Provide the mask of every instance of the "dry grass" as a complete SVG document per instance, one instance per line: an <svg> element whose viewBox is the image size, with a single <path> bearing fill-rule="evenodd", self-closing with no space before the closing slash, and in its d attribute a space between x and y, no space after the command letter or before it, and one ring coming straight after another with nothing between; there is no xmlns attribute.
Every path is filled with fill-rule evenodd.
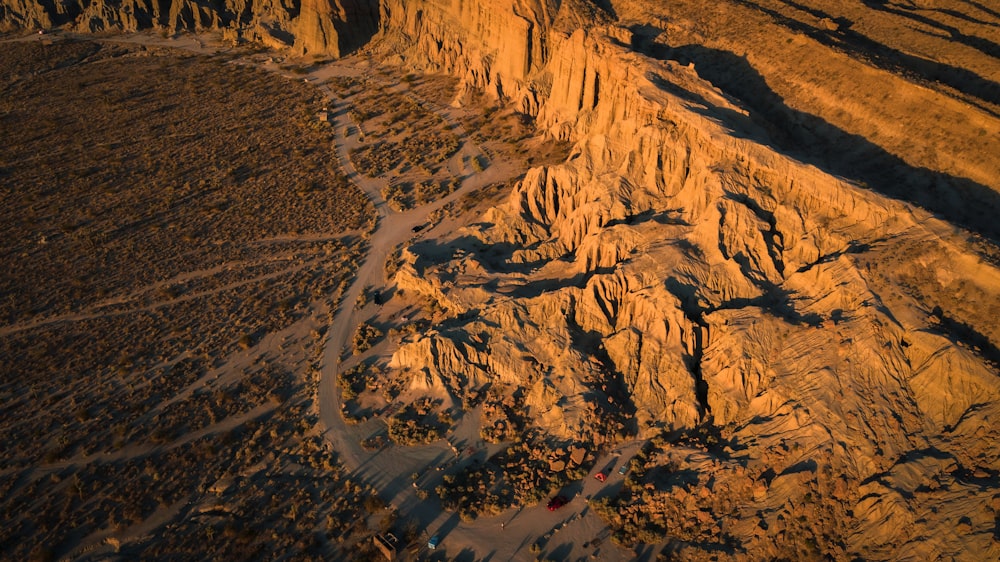
<svg viewBox="0 0 1000 562"><path fill-rule="evenodd" d="M351 152L351 159L358 170L372 177L383 176L393 171L402 172L418 169L432 175L442 171L441 165L459 149L459 142L456 136L446 129L446 124L431 113L410 102L405 108L407 98L401 98L404 107L379 119L362 121L365 131L386 131L383 140L368 132L367 139L370 143Z"/></svg>
<svg viewBox="0 0 1000 562"><path fill-rule="evenodd" d="M566 141L560 141L539 136L534 119L509 107L499 107L491 100L480 94L468 93L463 101L464 105L476 111L470 111L463 121L464 128L471 132L470 138L491 154L493 159L522 162L527 167L552 165L564 162L569 155L571 144ZM473 162L474 166L483 167L484 161Z"/></svg>
<svg viewBox="0 0 1000 562"><path fill-rule="evenodd" d="M367 211L364 197L335 172L325 148L330 132L313 125L309 105L319 104L316 94L299 84L285 83L286 94L269 95L276 77L255 86L256 71L241 66L204 64L196 57L166 57L137 52L46 73L14 84L4 96L0 135L17 141L0 147L5 207L1 209L7 258L31 262L31 268L0 282L3 293L18 295L0 302L0 316L9 322L81 309L97 299L217 264L221 256L229 260L247 258L247 247L224 242L334 232L360 227ZM151 75L170 79L160 84L148 79Z"/></svg>
<svg viewBox="0 0 1000 562"><path fill-rule="evenodd" d="M7 45L0 56L3 89L0 110L0 187L5 204L0 211L3 239L0 315L0 397L3 401L4 466L0 474L0 558L48 558L137 533L143 538L120 545L123 556L151 556L325 559L369 537L361 507L373 491L341 477L329 445L313 432L316 373L329 311L361 250L348 231L365 228L371 211L363 196L330 166L329 135L312 117L322 100L304 85L211 59L143 49L70 43Z"/></svg>

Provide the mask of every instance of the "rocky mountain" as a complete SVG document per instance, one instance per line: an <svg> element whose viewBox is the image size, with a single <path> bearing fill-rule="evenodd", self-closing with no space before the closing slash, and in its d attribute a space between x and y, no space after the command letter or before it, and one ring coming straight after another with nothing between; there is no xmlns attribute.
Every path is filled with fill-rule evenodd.
<svg viewBox="0 0 1000 562"><path fill-rule="evenodd" d="M650 471L711 473L701 496L675 482L619 501L619 528L684 529L683 515L661 507L684 490L688 510L706 512L704 532L692 534L680 550L690 558L706 558L722 546L749 558L997 559L1000 555L1000 326L1000 232L994 219L1000 207L1000 49L994 41L1000 13L983 4L957 1L843 4L827 0L690 2L551 0L399 0L305 3L52 3L5 0L0 19L7 27L70 25L77 29L223 29L242 37L313 53L340 54L373 38L372 53L396 57L410 69L449 73L460 80L455 100L479 90L531 117L544 135L574 143L566 162L528 170L506 199L446 238L422 241L405 248L393 284L439 309L434 328L401 339L387 366L414 391L464 400L490 386L512 397L529 425L562 442L610 447L625 440L712 434L698 455L663 455Z"/></svg>
<svg viewBox="0 0 1000 562"><path fill-rule="evenodd" d="M366 42L378 29L378 5L368 0L308 0L291 2L251 1L226 1L194 2L186 0L90 1L13 0L0 5L0 30L64 27L82 32L131 32L148 29L161 29L169 32L186 31L223 30L233 42L250 41L279 49L290 48L299 53L340 56Z"/></svg>
<svg viewBox="0 0 1000 562"><path fill-rule="evenodd" d="M426 1L385 8L385 25L409 63L444 70L534 116L546 134L576 143L566 163L530 170L506 200L449 240L414 244L407 251L395 284L437 302L450 319L399 347L390 366L414 374L413 387L459 395L488 384L525 389L524 409L537 426L562 439L605 443L608 425L642 437L708 426L719 429L729 446L711 493L734 500L756 485L747 524L728 520L714 536L735 533L752 559L801 555L903 559L997 557L998 438L1000 273L994 223L1000 174L1000 116L995 79L1000 73L988 36L998 14L982 8L965 39L913 37L863 9L839 17L833 4L721 3L705 10L701 3L506 2L501 5ZM959 16L928 6L903 13L929 28L945 29ZM622 510L640 504L639 523L667 517L664 530L686 525L656 511L648 497L617 505ZM787 543L799 533L785 522L796 516L808 521L815 551L798 551ZM752 482L733 476L750 467ZM442 243L453 258L440 260Z"/></svg>

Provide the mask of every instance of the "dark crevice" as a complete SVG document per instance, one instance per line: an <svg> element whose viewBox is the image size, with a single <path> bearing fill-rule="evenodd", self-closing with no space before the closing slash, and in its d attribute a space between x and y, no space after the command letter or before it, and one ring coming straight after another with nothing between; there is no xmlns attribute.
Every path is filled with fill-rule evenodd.
<svg viewBox="0 0 1000 562"><path fill-rule="evenodd" d="M711 425L711 410L708 399L708 384L703 375L701 366L704 352L704 336L709 327L703 317L705 311L698 305L696 287L684 283L672 276L665 281L665 288L680 301L682 313L693 327L692 332L693 343L691 353L685 357L687 367L695 382L695 392L702 421Z"/></svg>
<svg viewBox="0 0 1000 562"><path fill-rule="evenodd" d="M784 278L785 265L783 261L783 257L784 243L783 236L777 228L776 220L772 212L767 211L761 207L759 203L745 194L732 192L727 192L725 196L731 200L741 204L751 210L757 218L767 223L769 227L767 231L763 233L763 238L773 264L778 273Z"/></svg>
<svg viewBox="0 0 1000 562"><path fill-rule="evenodd" d="M867 252L871 249L871 245L852 240L847 247L842 250L823 255L812 262L802 266L796 271L800 273L806 272L818 265L834 261L843 255L850 254L859 254Z"/></svg>
<svg viewBox="0 0 1000 562"><path fill-rule="evenodd" d="M694 339L694 343L691 355L686 357L688 370L690 371L695 382L695 394L699 407L699 411L702 421L708 421L711 417L711 408L708 399L708 393L709 389L708 384L703 375L701 367L703 356L703 329L696 329L691 332ZM693 324L700 327L702 322L700 318L695 318L687 317Z"/></svg>
<svg viewBox="0 0 1000 562"><path fill-rule="evenodd" d="M635 435L639 432L635 416L637 409L631 397L632 395L622 373L616 367L603 344L603 337L599 332L586 331L575 322L575 301L571 301L570 309L566 315L566 321L571 339L571 345L576 349L595 358L601 367L604 377L601 387L593 390L612 397L620 413L619 420L625 428L625 432L629 435Z"/></svg>
<svg viewBox="0 0 1000 562"><path fill-rule="evenodd" d="M984 359L996 373L1000 368L1000 349L986 336L967 324L950 317L939 306L935 306L931 314L932 325L931 330L947 337L954 343L967 347Z"/></svg>

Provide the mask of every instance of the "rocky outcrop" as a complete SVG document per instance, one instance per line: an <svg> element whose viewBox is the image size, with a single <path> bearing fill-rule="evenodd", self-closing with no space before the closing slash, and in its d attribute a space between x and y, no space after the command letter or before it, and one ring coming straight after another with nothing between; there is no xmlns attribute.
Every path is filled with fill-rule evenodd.
<svg viewBox="0 0 1000 562"><path fill-rule="evenodd" d="M585 332L599 334L612 371L620 374L636 411L635 415L640 427L692 427L700 421L700 405L696 396L695 381L690 371L695 359L694 355L701 336L701 329L685 317L676 298L653 279L635 277L635 272L594 276L579 294L575 318L576 324Z"/></svg>
<svg viewBox="0 0 1000 562"><path fill-rule="evenodd" d="M524 389L529 420L555 437L581 439L593 434L585 428L613 410L633 421L640 438L663 430L714 426L734 444L749 468L778 475L755 489L754 504L767 513L749 551L765 558L783 556L780 541L760 529L785 529L788 516L777 513L827 513L823 529L839 536L828 552L879 558L905 557L923 537L947 527L947 519L994 492L972 492L975 501L938 493L941 514L913 517L912 484L901 484L904 475L933 468L921 461L903 469L924 450L988 477L1000 464L997 452L982 444L1000 437L990 421L1000 414L1000 387L995 362L1000 333L991 319L1000 313L1000 271L948 224L922 210L862 188L779 153L749 111L702 79L694 66L649 58L632 49L644 39L615 26L561 29L552 17L532 19L532 35L547 25L542 50L497 49L486 30L438 41L444 31L462 29L453 19L405 19L415 42L432 41L412 56L453 73L533 114L547 135L575 142L571 157L563 164L530 170L508 198L455 238L476 240L480 249L439 266L443 272L478 262L480 293L439 274L404 275L409 286L424 284L442 303L464 298L450 321L449 339L489 341L484 361L469 367L484 378ZM973 536L943 535L932 548L943 556L968 548L990 553L988 517L967 520ZM396 352L411 358L411 368L439 369L444 363L412 342ZM527 51L529 64L496 64L509 53L520 61ZM498 20L469 14L479 27ZM497 12L518 10L512 2Z"/></svg>
<svg viewBox="0 0 1000 562"><path fill-rule="evenodd" d="M406 248L393 283L420 303L432 327L397 339L389 366L413 393L447 396L457 405L492 388L511 417L556 439L607 444L616 440L714 432L698 452L721 462L753 495L730 528L753 559L814 557L916 559L922 547L943 559L970 552L982 559L996 558L995 515L978 507L990 503L1000 471L999 426L1000 270L994 245L930 213L786 155L774 137L790 133L774 124L775 116L800 125L793 140L821 137L830 127L781 104L746 61L761 58L669 44L672 36L696 36L668 19L648 19L639 2L614 2L615 11L633 18L619 24L593 1L515 0L481 3L464 0L384 0L376 12L366 3L232 5L215 11L181 2L128 8L67 4L32 11L12 1L3 21L67 22L127 29L151 25L188 28L226 27L304 51L340 53L381 22L378 49L399 56L410 68L439 70L458 76L461 89L479 89L533 117L545 135L574 143L565 163L528 170L504 201L456 233ZM887 113L836 97L829 119L870 133L875 122L906 158L933 153L933 147L909 150ZM991 185L996 123L985 108L969 111L987 149L965 164L952 152L938 168ZM763 101L742 99L716 86L742 72ZM788 553L810 524L824 551ZM948 181L908 183L904 174L892 193L931 192ZM844 53L830 49L807 53L810 60L843 60ZM783 91L789 96L824 97L797 82ZM936 100L921 84L903 88L915 100ZM814 40L789 33L789 44L798 49ZM364 22L356 36L345 30L354 17ZM744 470L760 476L748 482Z"/></svg>
<svg viewBox="0 0 1000 562"><path fill-rule="evenodd" d="M297 51L309 54L328 54L339 57L366 43L378 29L379 24L377 3L372 0L302 0L298 16L291 21L290 29L295 38L294 46Z"/></svg>
<svg viewBox="0 0 1000 562"><path fill-rule="evenodd" d="M514 99L522 110L531 112L537 109L536 95L526 78L544 65L548 46L548 30L555 16L558 3L550 0L505 0L488 4L466 0L422 0L408 1L391 0L382 3L382 16L385 42L412 59L413 63L428 65L461 78L460 89L479 89L500 97Z"/></svg>
<svg viewBox="0 0 1000 562"><path fill-rule="evenodd" d="M301 54L322 54L339 56L364 44L378 29L378 3L374 0L298 0L286 3L269 0L221 0L217 2L201 3L188 0L171 0L164 2L149 0L72 0L65 2L51 2L47 0L13 0L0 6L0 29L31 29L64 26L83 32L112 31L131 32L147 29L161 29L169 31L189 31L222 30L231 40L259 42L273 48L292 48Z"/></svg>

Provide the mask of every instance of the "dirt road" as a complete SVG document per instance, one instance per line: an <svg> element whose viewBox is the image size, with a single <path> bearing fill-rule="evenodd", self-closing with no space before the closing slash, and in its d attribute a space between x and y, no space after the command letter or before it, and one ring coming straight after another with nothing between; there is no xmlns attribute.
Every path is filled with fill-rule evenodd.
<svg viewBox="0 0 1000 562"><path fill-rule="evenodd" d="M615 472L606 485L590 478L563 491L572 497L568 505L552 513L542 505L508 511L497 516L463 523L456 514L444 511L433 493L445 473L493 453L500 446L478 449L472 456L464 449L458 457L451 442L482 446L478 439L478 412L467 412L449 437L424 446L399 447L390 444L378 450L366 450L360 442L385 430L385 423L378 417L351 426L341 416L342 401L336 374L358 326L378 313L375 304L359 309L354 305L366 286L380 292L387 286L384 271L386 257L398 246L414 239L414 227L425 225L433 212L489 184L513 177L519 171L513 163L493 162L484 171L474 172L470 162L483 154L445 110L415 98L423 107L440 115L461 139L460 148L447 164L450 171L461 178L461 187L443 199L401 213L390 209L381 195L387 181L362 175L349 160L350 151L360 145L360 127L349 118L349 106L322 82L334 76L354 74L359 71L340 62L324 66L307 76L331 99L330 113L336 136L335 151L345 175L370 197L378 214L378 223L370 238L367 256L341 299L328 334L319 393L320 418L326 438L330 440L350 474L378 488L381 495L399 510L401 520L415 522L422 531L422 541L436 534L442 538L439 556L497 560L533 559L538 555L531 547L538 540L546 553L557 558L592 556L593 560L615 560L636 556L647 557L652 553L628 553L610 544L606 525L587 508L586 497L614 490L623 478ZM634 453L634 447L622 452L623 460ZM442 234L430 228L419 236ZM428 492L423 500L417 495L418 488ZM604 467L608 458L597 465Z"/></svg>

